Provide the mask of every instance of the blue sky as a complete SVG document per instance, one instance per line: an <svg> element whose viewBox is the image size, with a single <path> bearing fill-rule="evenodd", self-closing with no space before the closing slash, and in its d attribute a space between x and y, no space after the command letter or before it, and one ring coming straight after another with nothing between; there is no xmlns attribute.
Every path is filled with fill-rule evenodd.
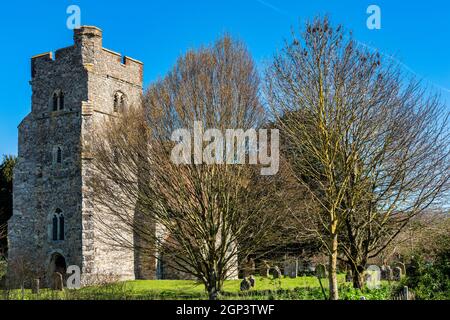
<svg viewBox="0 0 450 320"><path fill-rule="evenodd" d="M66 10L69 5L76 4L81 8L81 23L85 25L95 25L103 29L105 47L145 62L145 86L169 70L178 56L188 49L212 42L217 36L227 32L245 42L259 66L271 58L290 34L291 27L298 27L302 22L319 14L328 14L334 23L341 23L353 31L355 39L378 49L385 54L395 56L409 71L414 73L442 94L445 100L450 105L450 2L444 0L410 1L374 0L231 0L226 1L204 0L177 1L173 0L110 1L42 0L38 1L0 1L0 16L2 24L0 30L2 59L0 82L0 154L17 154L17 125L30 110L31 90L29 83L30 77L30 57L36 54L55 50L72 44L72 31L66 28ZM369 30L366 26L366 9L371 3L381 7L381 30Z"/></svg>

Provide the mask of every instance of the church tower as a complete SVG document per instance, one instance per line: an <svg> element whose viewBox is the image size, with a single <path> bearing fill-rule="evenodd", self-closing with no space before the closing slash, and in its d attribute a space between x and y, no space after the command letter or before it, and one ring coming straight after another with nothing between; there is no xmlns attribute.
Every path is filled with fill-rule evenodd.
<svg viewBox="0 0 450 320"><path fill-rule="evenodd" d="M77 265L81 268L82 280L86 285L99 277L113 275L121 279L134 279L136 271L135 254L131 249L112 247L102 241L93 219L96 214L88 184L91 157L88 146L96 126L104 118L116 115L129 105L140 103L142 98L143 63L103 48L101 30L90 25L74 30L74 45L56 51L54 55L50 52L31 57L32 109L19 126L19 139L18 160L14 176L14 213L9 223L8 234L10 266L23 265L37 277L48 279L56 271L63 273L68 265Z"/></svg>

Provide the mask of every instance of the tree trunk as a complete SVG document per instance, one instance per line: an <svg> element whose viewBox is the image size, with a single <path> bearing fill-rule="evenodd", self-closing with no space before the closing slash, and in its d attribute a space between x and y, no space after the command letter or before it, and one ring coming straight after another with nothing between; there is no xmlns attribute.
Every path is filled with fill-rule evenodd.
<svg viewBox="0 0 450 320"><path fill-rule="evenodd" d="M359 262L355 264L352 263L350 266L353 276L353 288L358 289L362 289L364 286L364 273L365 269L364 267L366 264L367 259L362 258L364 259L360 260L359 261Z"/></svg>
<svg viewBox="0 0 450 320"><path fill-rule="evenodd" d="M208 293L208 299L211 300L217 300L219 299L219 295L220 289L218 285L218 283L211 283L209 284L207 289Z"/></svg>
<svg viewBox="0 0 450 320"><path fill-rule="evenodd" d="M208 293L208 299L211 300L218 300L220 291L221 289L221 285L215 271L212 271L209 275L208 283L206 285L206 289Z"/></svg>
<svg viewBox="0 0 450 320"><path fill-rule="evenodd" d="M337 257L338 253L337 251L338 245L338 241L337 234L333 234L330 240L330 249L331 251L329 257L329 297L330 300L338 300L339 298L338 292L337 273Z"/></svg>
<svg viewBox="0 0 450 320"><path fill-rule="evenodd" d="M353 278L353 287L356 289L362 289L364 285L364 270L361 271L361 267L359 266L356 267L352 266Z"/></svg>

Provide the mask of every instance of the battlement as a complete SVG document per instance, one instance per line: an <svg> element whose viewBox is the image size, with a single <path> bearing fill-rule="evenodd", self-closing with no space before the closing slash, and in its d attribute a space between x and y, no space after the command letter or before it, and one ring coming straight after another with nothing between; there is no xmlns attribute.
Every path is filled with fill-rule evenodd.
<svg viewBox="0 0 450 320"><path fill-rule="evenodd" d="M94 43L99 46L100 49L102 46L102 30L97 27L93 26L81 26L80 28L74 29L74 44L77 46L81 46L86 43Z"/></svg>
<svg viewBox="0 0 450 320"><path fill-rule="evenodd" d="M135 78L133 82L142 82L143 74L143 63L140 61L127 56L123 56L118 53L102 47L102 30L94 26L82 26L73 32L74 45L56 50L54 56L51 51L31 57L31 75L33 79L40 74L40 69L45 74L57 64L59 68L66 64L71 70L75 70L77 66L82 67L88 66L89 71L106 72L110 69L121 68L113 66L117 62L118 66L126 67L130 68L129 72L131 77ZM116 77L121 78L116 69L113 73Z"/></svg>
<svg viewBox="0 0 450 320"><path fill-rule="evenodd" d="M117 61L118 62L124 65L130 65L132 64L143 65L143 62L140 61L127 56L121 56L123 55L119 53L108 49L106 48L102 48L103 52L110 55L114 57Z"/></svg>
<svg viewBox="0 0 450 320"><path fill-rule="evenodd" d="M53 53L51 52L47 52L45 53L39 54L32 57L31 60L31 74L32 78L34 78L36 73L36 67L39 62L49 62L53 61Z"/></svg>
<svg viewBox="0 0 450 320"><path fill-rule="evenodd" d="M45 53L39 54L32 57L32 60L41 59L49 60L53 60L53 53L51 52L47 52Z"/></svg>

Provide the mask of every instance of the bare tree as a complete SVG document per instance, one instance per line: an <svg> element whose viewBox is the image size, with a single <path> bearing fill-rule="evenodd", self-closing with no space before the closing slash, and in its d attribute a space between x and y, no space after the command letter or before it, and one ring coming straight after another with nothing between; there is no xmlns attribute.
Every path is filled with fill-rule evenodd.
<svg viewBox="0 0 450 320"><path fill-rule="evenodd" d="M356 117L345 120L349 128L341 146L343 157L353 160L347 163L351 176L341 209L348 212L345 221L345 230L340 238L341 250L354 275L354 287L359 288L363 287L363 272L368 260L378 256L389 244L408 224L412 217L442 206L449 185L450 173L449 151L450 139L448 123L449 113L436 95L431 94L415 80L406 78L397 65L382 60L378 54L362 50L357 53L364 64L357 65L362 84L355 93L345 97L351 101L359 101L356 105L349 105L351 112Z"/></svg>
<svg viewBox="0 0 450 320"><path fill-rule="evenodd" d="M293 33L293 38L277 56L266 77L266 93L269 104L285 139L284 149L290 161L292 169L300 185L308 191L312 200L308 209L310 223L302 230L320 238L329 257L330 299L338 299L336 268L339 250L357 275L356 286L361 286L361 267L365 265L368 257L376 256L398 233L407 223L410 218L432 204L445 189L449 178L447 114L443 113L443 108L436 96L428 96L417 82L406 79L394 63L383 64L379 55L360 48L351 38L347 39L342 27L333 28L326 19L317 18L311 23L307 23L305 31L300 39Z"/></svg>
<svg viewBox="0 0 450 320"><path fill-rule="evenodd" d="M347 161L341 158L339 147L343 137L339 125L335 120L342 118L346 112L341 103L336 103L330 86L333 82L331 67L333 62L338 63L342 57L338 55L342 41L339 34L332 32L327 20L323 21L318 20L308 26L303 36L304 44L296 39L285 47L282 53L275 57L274 63L267 72L266 81L266 93L269 104L285 139L289 140L293 171L299 183L307 190L316 206L312 207L314 220L314 224L321 228L313 231L320 239L327 251L329 259L329 286L331 299L338 299L338 288L336 271L338 252L338 236L347 212L341 210L342 204L349 179L349 173L342 170L344 166L337 163Z"/></svg>
<svg viewBox="0 0 450 320"><path fill-rule="evenodd" d="M347 217L341 242L344 259L354 272L354 287L361 288L363 284L363 271L368 259L376 257L393 241L415 216L426 213L443 205L450 175L449 156L448 146L450 141L445 128L447 119L436 98L426 98L425 93L414 85L410 84L400 96L387 96L383 108L378 115L378 119L362 119L370 136L371 143L376 141L376 145L368 146L369 143L358 151L360 162L354 164L354 178L347 193L344 208L352 212ZM386 88L387 95L393 92ZM396 102L389 103L390 98Z"/></svg>
<svg viewBox="0 0 450 320"><path fill-rule="evenodd" d="M239 256L245 257L257 248L275 221L267 216L264 210L265 198L256 196L257 188L252 188L251 182L257 172L253 166L197 162L192 152L186 158L193 164L178 164L170 159L175 144L170 138L176 129L186 129L185 134L193 131L196 122L201 121L201 133L212 127L225 133L225 129L238 128L245 130L259 127L265 116L258 97L259 79L252 60L243 45L225 36L212 46L186 53L166 77L152 85L145 94L143 107L137 106L126 111L116 119L111 119L103 124L104 129L94 140L93 178L90 184L96 196L96 205L105 209L108 213L102 221L109 239L121 246L137 247L158 260L162 255L172 268L197 279L203 283L210 299L217 299L224 280L236 274ZM133 241L120 235L134 233L140 241ZM216 149L212 153L217 156L224 152ZM199 140L204 147L206 141Z"/></svg>

